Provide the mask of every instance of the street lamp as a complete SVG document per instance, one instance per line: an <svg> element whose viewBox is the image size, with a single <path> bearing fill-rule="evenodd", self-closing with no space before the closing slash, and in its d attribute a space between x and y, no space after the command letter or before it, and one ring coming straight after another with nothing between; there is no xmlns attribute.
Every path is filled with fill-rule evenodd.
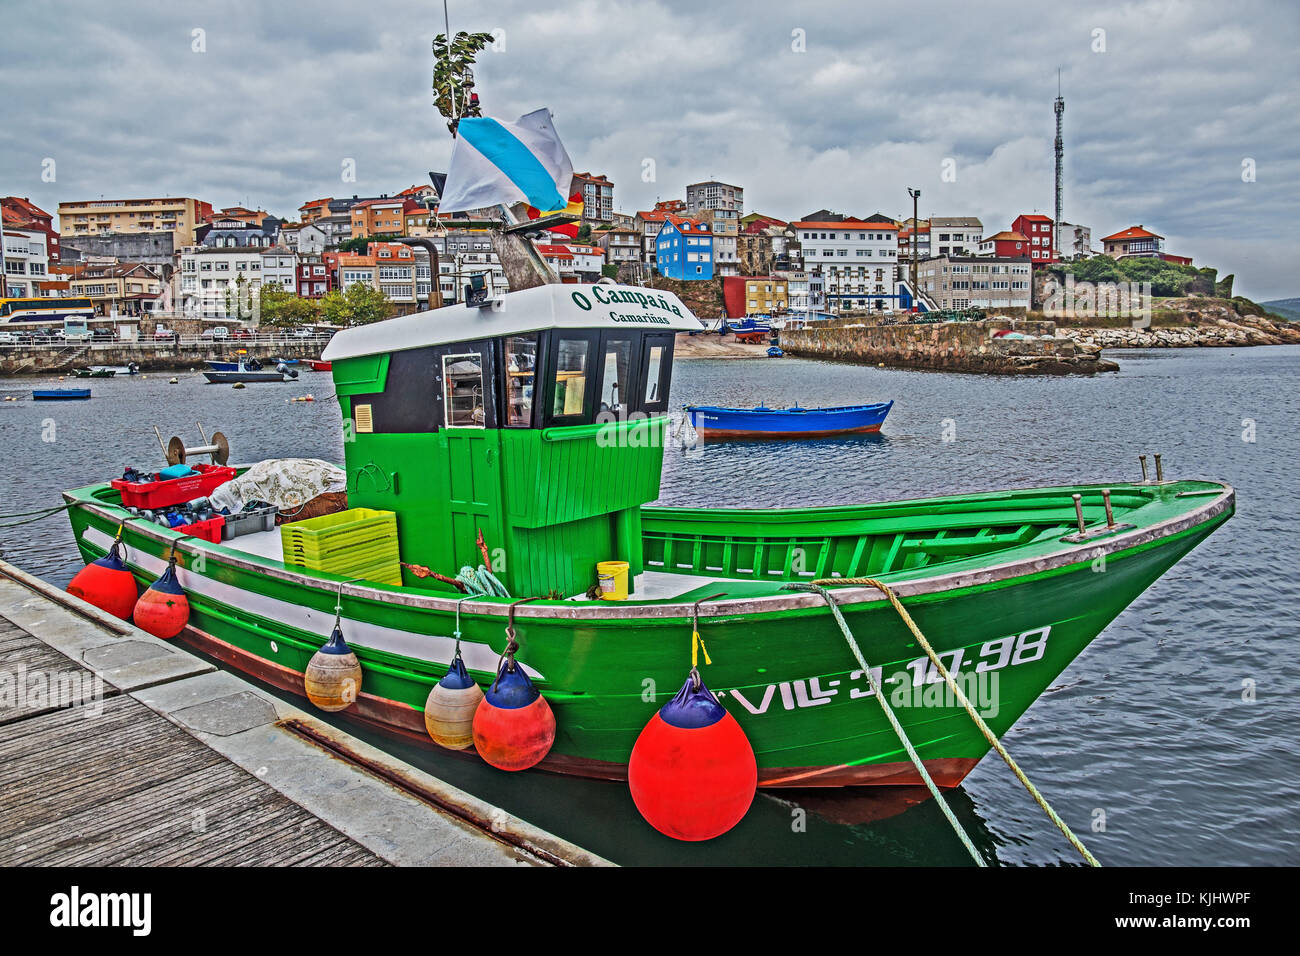
<svg viewBox="0 0 1300 956"><path fill-rule="evenodd" d="M919 189L908 188L909 196L913 199L914 213L912 222L911 241L912 262L910 288L912 307L913 312L919 311L917 286L918 272L919 236L918 201L921 193Z"/></svg>

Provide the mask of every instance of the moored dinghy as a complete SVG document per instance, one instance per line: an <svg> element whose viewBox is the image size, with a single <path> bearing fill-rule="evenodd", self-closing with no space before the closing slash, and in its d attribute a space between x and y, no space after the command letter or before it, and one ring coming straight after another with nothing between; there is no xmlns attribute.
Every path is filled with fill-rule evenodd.
<svg viewBox="0 0 1300 956"><path fill-rule="evenodd" d="M818 438L850 434L868 434L878 432L893 405L891 401L884 403L807 409L796 406L783 409L775 409L762 405L749 409L708 406L685 406L685 411L693 428L702 440L748 439L797 439Z"/></svg>

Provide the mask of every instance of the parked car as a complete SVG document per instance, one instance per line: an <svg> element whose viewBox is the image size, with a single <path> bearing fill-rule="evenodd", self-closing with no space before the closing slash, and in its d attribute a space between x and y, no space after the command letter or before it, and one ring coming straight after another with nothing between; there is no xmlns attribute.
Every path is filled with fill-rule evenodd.
<svg viewBox="0 0 1300 956"><path fill-rule="evenodd" d="M115 334L112 329L104 328L97 328L92 331L93 339L97 341L110 341L115 339Z"/></svg>
<svg viewBox="0 0 1300 956"><path fill-rule="evenodd" d="M19 337L12 332L4 331L0 331L0 345L8 345L19 344Z"/></svg>
<svg viewBox="0 0 1300 956"><path fill-rule="evenodd" d="M253 338L253 334L246 328L240 327L230 333L229 337L233 339L240 339L240 340Z"/></svg>
<svg viewBox="0 0 1300 956"><path fill-rule="evenodd" d="M316 333L314 329L301 327L293 331L293 337L302 338L311 338L315 337Z"/></svg>
<svg viewBox="0 0 1300 956"><path fill-rule="evenodd" d="M174 331L161 326L156 328L154 335L155 340L172 339L176 334Z"/></svg>

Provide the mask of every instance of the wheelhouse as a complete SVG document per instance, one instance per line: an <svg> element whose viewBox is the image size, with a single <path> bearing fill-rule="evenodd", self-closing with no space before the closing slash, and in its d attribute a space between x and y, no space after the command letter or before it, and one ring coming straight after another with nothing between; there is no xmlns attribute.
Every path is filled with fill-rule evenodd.
<svg viewBox="0 0 1300 956"><path fill-rule="evenodd" d="M482 561L476 542L481 531L495 571L514 593L574 596L592 583L597 560L627 560L634 575L642 569L640 507L657 498L668 415L674 337L678 330L699 329L698 319L672 294L613 285L584 286L565 284L523 290L481 307L453 306L339 333L326 349L345 421L345 455L350 505L396 511L402 559L449 575ZM443 586L408 574L408 586Z"/></svg>

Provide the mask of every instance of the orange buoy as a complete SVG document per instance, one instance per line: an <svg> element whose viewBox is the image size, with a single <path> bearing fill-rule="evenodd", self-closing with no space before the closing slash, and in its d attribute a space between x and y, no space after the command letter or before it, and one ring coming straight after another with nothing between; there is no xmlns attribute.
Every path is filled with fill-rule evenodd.
<svg viewBox="0 0 1300 956"><path fill-rule="evenodd" d="M129 620L136 603L138 588L135 578L122 561L119 551L120 539L115 541L107 554L91 563L78 572L66 588L67 592L123 620Z"/></svg>
<svg viewBox="0 0 1300 956"><path fill-rule="evenodd" d="M346 709L355 702L360 691L362 680L362 672L358 659L344 641L338 617L329 641L316 652L310 660L304 673L305 692L311 702L317 707L328 712L338 712Z"/></svg>
<svg viewBox="0 0 1300 956"><path fill-rule="evenodd" d="M443 747L454 750L464 750L474 742L473 731L475 714L485 695L468 674L458 651L447 674L431 689L426 702L424 717L426 729L433 741Z"/></svg>
<svg viewBox="0 0 1300 956"><path fill-rule="evenodd" d="M498 671L497 678L485 693L473 716L472 733L475 748L485 761L501 770L516 771L527 769L539 763L550 750L554 742L556 730L555 718L550 706L508 651Z"/></svg>
<svg viewBox="0 0 1300 956"><path fill-rule="evenodd" d="M689 678L677 694L654 715L636 740L628 764L629 789L639 812L658 831L681 841L701 841L714 838L733 828L746 814L757 790L756 757L741 727L717 700L693 667Z"/></svg>
<svg viewBox="0 0 1300 956"><path fill-rule="evenodd" d="M133 619L136 626L161 639L171 639L181 632L188 622L190 611L188 599L175 574L176 557L174 551L167 567L159 578L146 589L135 604Z"/></svg>

